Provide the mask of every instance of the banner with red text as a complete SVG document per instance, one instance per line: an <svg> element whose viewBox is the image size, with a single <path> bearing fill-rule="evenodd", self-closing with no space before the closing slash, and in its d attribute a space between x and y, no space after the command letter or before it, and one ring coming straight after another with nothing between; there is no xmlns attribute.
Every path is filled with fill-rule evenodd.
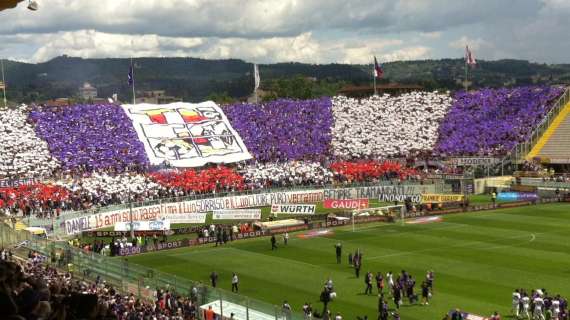
<svg viewBox="0 0 570 320"><path fill-rule="evenodd" d="M369 207L369 199L360 199L327 199L323 201L323 207L329 209L363 209Z"/></svg>

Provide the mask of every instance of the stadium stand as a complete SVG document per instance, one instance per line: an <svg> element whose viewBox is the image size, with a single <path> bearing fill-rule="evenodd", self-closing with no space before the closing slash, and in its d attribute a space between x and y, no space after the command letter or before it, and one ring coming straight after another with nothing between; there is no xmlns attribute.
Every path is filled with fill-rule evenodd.
<svg viewBox="0 0 570 320"><path fill-rule="evenodd" d="M450 155L501 155L512 149L518 143L526 140L534 127L540 122L551 106L551 102L563 92L563 88L555 87L530 86L526 87L491 89L486 89L470 92L461 91L455 94L453 105L448 113L439 129L439 139L435 151Z"/></svg>
<svg viewBox="0 0 570 320"><path fill-rule="evenodd" d="M31 124L27 122L27 114L25 108L21 108L13 110L11 109L0 112L0 144L2 147L0 154L0 178L15 177L17 178L51 176L54 170L59 167L59 163L50 155L47 143L36 136L34 132L34 128Z"/></svg>
<svg viewBox="0 0 570 320"><path fill-rule="evenodd" d="M436 155L502 155L519 141L523 141L549 109L549 103L564 90L558 87L531 86L508 89L489 89L456 93L452 99L448 94L433 92L414 92L396 96L383 95L360 100L340 96L303 101L281 100L257 104L235 104L224 107L225 113L253 156L254 160L221 166L212 165L199 169L172 169L165 165L150 167L144 147L134 129L131 121L121 107L116 105L80 105L48 108L34 107L28 117L25 108L0 112L0 138L6 147L1 156L0 176L11 177L41 176L51 182L46 184L35 183L28 202L19 201L30 189L14 186L0 190L0 205L9 212L19 215L30 214L51 215L63 210L79 210L128 202L202 194L283 187L386 180L401 180L418 179L419 174L403 165L382 160L399 156L402 163L417 160L435 151Z"/></svg>
<svg viewBox="0 0 570 320"><path fill-rule="evenodd" d="M331 101L328 97L320 99L300 101L294 100L278 100L257 105L247 104L236 104L224 107L224 111L232 124L242 138L248 149L254 156L256 160L263 162L299 160L304 159L323 159L328 155L331 138L330 131L334 121L331 111Z"/></svg>
<svg viewBox="0 0 570 320"><path fill-rule="evenodd" d="M64 170L87 171L105 169L121 172L131 166L147 166L148 160L143 145L139 140L130 120L119 105L75 105L67 107L58 107L34 110L30 114L30 119L35 123L37 135L48 143L51 154L61 161Z"/></svg>
<svg viewBox="0 0 570 320"><path fill-rule="evenodd" d="M319 163L315 162L290 161L281 163L260 163L254 166L244 166L240 169L249 188L256 189L260 189L272 187L280 187L304 185L324 185L332 183L334 178L333 174L330 170Z"/></svg>
<svg viewBox="0 0 570 320"><path fill-rule="evenodd" d="M340 96L333 98L332 108L335 119L332 135L331 147L336 156L351 159L363 157L387 157L400 155L407 156L413 151L424 150L431 150L437 139L437 133L439 125L451 103L451 99L448 95L435 92L413 92L394 97L389 95L375 96L360 100Z"/></svg>

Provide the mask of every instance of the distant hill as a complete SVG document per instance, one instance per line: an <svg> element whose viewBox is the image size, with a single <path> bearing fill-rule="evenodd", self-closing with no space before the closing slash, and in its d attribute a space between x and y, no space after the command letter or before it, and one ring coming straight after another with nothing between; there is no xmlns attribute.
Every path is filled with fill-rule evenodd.
<svg viewBox="0 0 570 320"><path fill-rule="evenodd" d="M5 64L6 70L9 99L18 102L38 101L62 97L72 97L77 95L79 87L86 81L98 88L99 97L108 97L117 92L121 100L130 100L130 88L126 82L130 59L85 59L62 56L43 63L32 64L10 61ZM136 90L165 90L168 95L181 97L186 101L199 101L213 93L226 93L230 96L236 98L248 96L253 91L252 64L238 59L220 60L209 60L193 58L136 58L135 63ZM474 87L493 87L540 83L550 84L557 83L570 84L570 65L547 65L518 60L500 60L498 61L478 61L478 66L469 73ZM427 90L437 89L460 90L464 74L464 63L462 59L443 59L439 60L407 61L384 63L385 77L381 82L393 82L423 85ZM275 64L260 65L260 72L263 86L272 80L300 75L330 82L340 82L356 84L371 84L371 66L339 64L316 65L299 63L279 63Z"/></svg>

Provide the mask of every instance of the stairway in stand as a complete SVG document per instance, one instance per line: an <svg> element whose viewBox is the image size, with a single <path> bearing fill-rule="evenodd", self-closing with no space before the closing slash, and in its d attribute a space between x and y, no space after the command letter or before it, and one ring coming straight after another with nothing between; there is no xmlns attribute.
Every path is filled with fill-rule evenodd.
<svg viewBox="0 0 570 320"><path fill-rule="evenodd" d="M528 155L526 159L531 159L535 157L539 157L542 159L548 159L550 163L554 163L565 164L570 163L570 103L568 103L555 119Z"/></svg>

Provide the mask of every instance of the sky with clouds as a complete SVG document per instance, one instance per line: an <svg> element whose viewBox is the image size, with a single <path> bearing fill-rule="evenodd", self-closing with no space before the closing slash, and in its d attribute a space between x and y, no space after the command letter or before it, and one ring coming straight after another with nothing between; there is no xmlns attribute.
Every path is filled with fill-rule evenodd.
<svg viewBox="0 0 570 320"><path fill-rule="evenodd" d="M122 57L171 57L197 57L213 59L237 58L252 62L265 63L294 61L312 63L370 63L373 55L384 61L463 57L465 44L469 44L477 58L492 60L506 58L514 58L549 63L570 63L570 0L38 0L39 11L26 10L26 0L15 8L0 12L0 57L31 62L42 62L63 54L87 58Z"/></svg>

